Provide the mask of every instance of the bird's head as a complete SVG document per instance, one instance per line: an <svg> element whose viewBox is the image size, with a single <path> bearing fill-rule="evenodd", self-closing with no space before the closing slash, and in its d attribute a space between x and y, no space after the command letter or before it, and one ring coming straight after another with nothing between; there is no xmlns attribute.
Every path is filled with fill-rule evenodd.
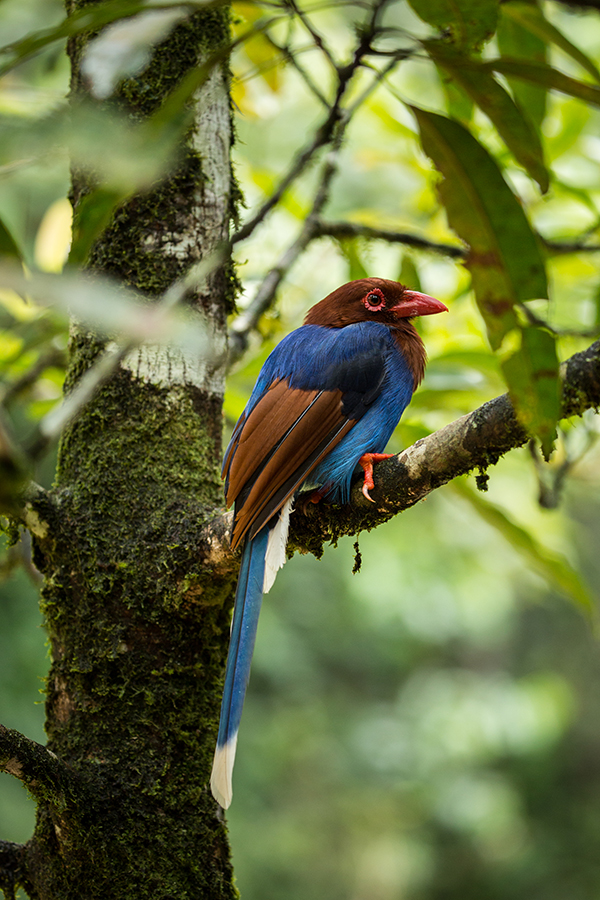
<svg viewBox="0 0 600 900"><path fill-rule="evenodd" d="M400 320L448 311L445 305L431 296L410 290L401 284L390 280L372 277L349 282L338 288L310 309L305 319L305 323L333 327L343 327L350 324L367 321L377 321L392 327L400 325Z"/></svg>

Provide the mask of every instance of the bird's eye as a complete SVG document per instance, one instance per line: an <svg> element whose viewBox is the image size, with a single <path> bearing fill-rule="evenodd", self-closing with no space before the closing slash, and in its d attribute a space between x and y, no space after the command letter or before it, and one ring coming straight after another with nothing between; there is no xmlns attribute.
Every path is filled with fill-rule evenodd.
<svg viewBox="0 0 600 900"><path fill-rule="evenodd" d="M385 306L385 298L382 291L380 289L376 288L365 296L363 300L366 309L373 312L382 310Z"/></svg>

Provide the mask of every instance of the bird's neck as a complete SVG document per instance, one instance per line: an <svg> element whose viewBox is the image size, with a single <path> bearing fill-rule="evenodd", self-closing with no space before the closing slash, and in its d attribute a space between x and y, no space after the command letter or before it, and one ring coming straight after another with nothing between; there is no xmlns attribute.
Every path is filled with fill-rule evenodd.
<svg viewBox="0 0 600 900"><path fill-rule="evenodd" d="M407 319L399 319L395 325L390 329L398 348L402 354L409 368L413 375L415 391L421 382L424 376L426 360L426 351L422 340L413 324Z"/></svg>

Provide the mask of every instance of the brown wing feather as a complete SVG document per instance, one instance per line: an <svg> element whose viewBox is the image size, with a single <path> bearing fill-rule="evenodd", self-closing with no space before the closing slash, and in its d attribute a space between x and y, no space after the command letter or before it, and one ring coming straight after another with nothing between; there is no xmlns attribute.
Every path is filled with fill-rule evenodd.
<svg viewBox="0 0 600 900"><path fill-rule="evenodd" d="M227 465L225 474L228 478L226 498L227 507L233 503L255 471L264 464L265 460L318 394L317 390L310 392L290 391L286 381L278 380L272 384L244 422L233 448L228 454Z"/></svg>
<svg viewBox="0 0 600 900"><path fill-rule="evenodd" d="M354 425L342 413L342 391L305 391L290 388L284 380L273 385L252 411L242 426L235 447L228 460L228 475L227 506L238 499L231 546L236 547L248 531L256 532L280 508L323 457Z"/></svg>

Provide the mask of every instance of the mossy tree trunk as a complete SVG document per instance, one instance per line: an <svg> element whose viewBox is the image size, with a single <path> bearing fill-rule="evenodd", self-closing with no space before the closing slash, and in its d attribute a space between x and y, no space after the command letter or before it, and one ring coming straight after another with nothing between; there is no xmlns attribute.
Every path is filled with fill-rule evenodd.
<svg viewBox="0 0 600 900"><path fill-rule="evenodd" d="M39 802L35 835L27 847L22 876L32 896L45 900L85 898L223 898L235 896L224 824L208 787L228 633L228 615L235 575L229 560L212 559L202 531L222 501L220 476L223 370L174 351L147 347L132 353L61 437L56 487L38 514L35 561L46 577L43 600L52 658L47 694L48 746L62 764L53 781L30 785ZM188 134L177 171L154 190L123 205L91 253L90 267L118 278L150 297L158 295L227 237L232 198L229 155L231 127L226 64L216 67L195 98L195 125ZM119 100L135 117L150 115L188 71L229 40L227 11L219 10L191 15L158 47L149 69L120 88ZM226 316L232 305L230 272L225 263L188 302L199 314L207 317L215 342L224 346ZM71 340L67 392L104 349L104 339L75 327ZM70 43L74 92L81 90L78 66L81 42ZM75 216L83 184L76 177L73 189Z"/></svg>

